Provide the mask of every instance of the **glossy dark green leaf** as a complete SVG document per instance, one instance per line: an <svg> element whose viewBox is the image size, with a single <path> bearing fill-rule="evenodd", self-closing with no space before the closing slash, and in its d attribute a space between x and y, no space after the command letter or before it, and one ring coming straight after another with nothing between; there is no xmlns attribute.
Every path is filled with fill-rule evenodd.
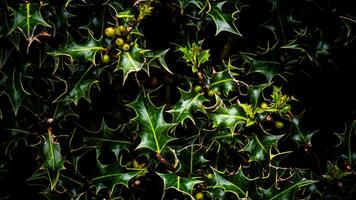
<svg viewBox="0 0 356 200"><path fill-rule="evenodd" d="M249 152L249 162L254 161L261 162L268 161L273 158L270 156L270 152L272 147L277 147L277 141L283 137L283 135L273 135L266 133L263 135L258 135L254 134L253 136L249 137L248 138L248 143L239 151L245 151Z"/></svg>
<svg viewBox="0 0 356 200"><path fill-rule="evenodd" d="M22 82L22 72L19 72L20 70L13 67L11 72L4 76L2 82L6 83L7 84L6 89L3 93L0 93L0 95L4 95L8 96L9 99L15 115L17 115L19 109L27 95L31 95L24 88Z"/></svg>
<svg viewBox="0 0 356 200"><path fill-rule="evenodd" d="M145 51L148 51L135 47L133 49L128 52L123 52L120 56L120 58L116 67L115 71L122 70L124 75L123 83L125 83L126 80L129 74L133 72L137 72L141 70L144 66L146 63L146 61L144 55Z"/></svg>
<svg viewBox="0 0 356 200"><path fill-rule="evenodd" d="M141 93L134 102L129 104L130 107L134 109L137 115L134 120L140 125L140 129L139 134L141 141L137 148L148 148L158 153L160 153L167 144L175 138L168 135L174 124L165 122L163 117L163 113L164 107L157 108L149 99L149 97L142 93Z"/></svg>
<svg viewBox="0 0 356 200"><path fill-rule="evenodd" d="M291 129L289 135L289 137L299 146L297 147L303 146L307 146L311 145L311 140L314 134L318 132L319 131L309 131L303 130L300 124L300 123L302 119L302 114L300 114L296 116L291 120Z"/></svg>
<svg viewBox="0 0 356 200"><path fill-rule="evenodd" d="M192 145L185 147L182 149L177 150L177 155L179 162L179 172L182 172L186 174L193 175L195 171L196 170L200 169L203 165L208 163L208 161L204 156L204 151L197 145Z"/></svg>
<svg viewBox="0 0 356 200"><path fill-rule="evenodd" d="M189 196L193 199L192 192L195 185L203 182L194 177L182 177L172 172L173 173L164 174L158 173L158 174L163 180L164 186L164 190L166 190L170 188L172 188Z"/></svg>
<svg viewBox="0 0 356 200"><path fill-rule="evenodd" d="M120 127L113 129L109 127L108 127L104 120L103 118L100 130L87 134L83 137L83 145L87 148L92 149L92 148L96 149L97 155L97 157L101 154L103 149L106 149L111 151L115 154L116 158L119 158L120 153L123 151L128 150L130 143L127 138L121 137L119 136L123 133L120 133L119 128Z"/></svg>
<svg viewBox="0 0 356 200"><path fill-rule="evenodd" d="M356 126L356 121L354 121L348 128L347 126L345 132L339 133L335 133L339 140L339 143L335 146L339 148L340 148L343 153L342 154L346 159L349 165L353 164L356 160L356 150L355 146Z"/></svg>
<svg viewBox="0 0 356 200"><path fill-rule="evenodd" d="M174 122L183 124L183 123L186 119L190 119L194 124L195 122L192 114L198 111L204 113L205 113L205 110L203 106L203 102L207 101L207 100L202 93L198 93L193 90L187 91L181 90L183 89L178 88L180 92L181 96L178 102L174 105L172 109L167 112L171 113L173 116Z"/></svg>
<svg viewBox="0 0 356 200"><path fill-rule="evenodd" d="M291 171L287 169L279 168L281 169L270 169L270 172L269 177L275 180L274 184L270 187L266 189L262 188L263 187L258 188L259 193L260 193L262 199L276 200L287 199L295 199L294 195L295 193L296 192L301 190L307 186L308 186L317 182L316 180L312 180L308 179L303 176L299 172L295 170Z"/></svg>
<svg viewBox="0 0 356 200"><path fill-rule="evenodd" d="M253 184L256 179L251 179L245 176L243 172L241 166L238 171L232 175L227 175L225 172L221 172L216 169L212 168L214 174L213 179L215 181L215 185L211 187L214 188L220 188L224 190L226 192L230 192L234 194L239 198L248 198L248 191L249 187Z"/></svg>
<svg viewBox="0 0 356 200"><path fill-rule="evenodd" d="M120 184L126 186L124 187L128 187L129 181L133 178L142 173L142 170L132 169L127 169L126 167L122 166L120 162L119 161L115 163L108 165L103 165L98 162L98 171L96 175L91 179L91 183L95 186L96 192L96 193L100 192L100 190L107 188L112 192L115 186Z"/></svg>
<svg viewBox="0 0 356 200"><path fill-rule="evenodd" d="M52 27L42 18L41 13L41 8L40 4L36 3L24 3L26 4L21 4L19 8L13 13L14 19L13 25L11 29L8 34L10 34L17 29L19 29L23 34L27 40L29 40L34 36L36 27L40 25L46 27Z"/></svg>
<svg viewBox="0 0 356 200"><path fill-rule="evenodd" d="M229 32L235 34L239 36L243 36L241 34L236 27L234 23L235 20L233 15L236 13L224 13L223 10L223 5L227 2L225 1L222 2L212 3L209 5L209 9L208 14L213 20L216 26L216 35L223 31Z"/></svg>
<svg viewBox="0 0 356 200"><path fill-rule="evenodd" d="M270 85L268 84L262 84L258 85L252 85L249 87L249 91L250 101L251 103L254 107L255 108L257 107L259 103L264 101L263 93L264 89L268 87Z"/></svg>
<svg viewBox="0 0 356 200"><path fill-rule="evenodd" d="M283 70L282 66L278 63L276 62L260 60L256 59L249 55L243 54L241 54L241 56L245 62L249 64L250 68L249 74L250 73L257 73L261 74L266 77L266 81L267 80L269 84L270 82L271 84L272 80L275 76L279 76L284 79L283 74L282 76Z"/></svg>
<svg viewBox="0 0 356 200"><path fill-rule="evenodd" d="M82 98L86 99L89 102L91 102L90 97L90 91L93 85L97 85L99 81L95 79L96 78L92 76L93 70L92 72L93 68L92 66L87 69L79 70L75 71L72 77L73 79L69 83L74 85L68 85L68 84L67 80L65 80L59 77L56 77L65 85L65 89L61 95L56 98L53 102L73 102L76 106L78 103L78 101Z"/></svg>
<svg viewBox="0 0 356 200"><path fill-rule="evenodd" d="M50 181L50 185L52 191L55 189L59 179L60 171L64 169L65 169L64 164L64 159L62 158L60 144L55 141L55 138L52 133L51 129L48 129L48 133L45 137L44 143L42 145L42 157L44 160L42 164L41 169L47 171L47 174Z"/></svg>
<svg viewBox="0 0 356 200"><path fill-rule="evenodd" d="M221 127L228 128L233 136L235 129L238 124L243 124L247 123L248 119L245 115L243 110L242 109L242 108L237 105L229 107L226 107L225 105L221 105L215 112L208 114L211 119L213 123L213 127Z"/></svg>
<svg viewBox="0 0 356 200"><path fill-rule="evenodd" d="M165 49L167 50L155 51L148 51L144 53L144 55L148 60L149 58L148 65L151 65L152 63L152 61L158 60L158 61L163 68L168 72L171 74L173 74L169 69L165 60L165 57L169 49Z"/></svg>
<svg viewBox="0 0 356 200"><path fill-rule="evenodd" d="M72 62L81 60L87 62L85 61L89 61L96 65L95 57L98 52L104 50L102 46L101 41L102 39L97 40L92 36L94 35L89 34L89 36L86 42L82 43L78 43L70 39L65 46L57 50L47 53L50 55L55 56L53 57L64 56L69 57L70 61Z"/></svg>
<svg viewBox="0 0 356 200"><path fill-rule="evenodd" d="M225 70L218 72L213 74L213 75L210 79L210 89L218 91L226 95L230 94L228 93L236 89L238 85L237 82L237 80L231 75L229 70Z"/></svg>

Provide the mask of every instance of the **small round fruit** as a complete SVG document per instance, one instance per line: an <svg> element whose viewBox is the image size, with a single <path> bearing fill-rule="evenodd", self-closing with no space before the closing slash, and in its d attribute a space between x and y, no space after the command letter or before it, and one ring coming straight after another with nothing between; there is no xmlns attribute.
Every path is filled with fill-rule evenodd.
<svg viewBox="0 0 356 200"><path fill-rule="evenodd" d="M103 63L107 63L111 60L110 59L109 55L106 54L102 56L102 61Z"/></svg>
<svg viewBox="0 0 356 200"><path fill-rule="evenodd" d="M261 103L260 108L264 110L268 109L268 104L266 102L262 102L264 103Z"/></svg>
<svg viewBox="0 0 356 200"><path fill-rule="evenodd" d="M199 93L203 91L201 86L199 85L197 85L194 87L194 91L197 93Z"/></svg>
<svg viewBox="0 0 356 200"><path fill-rule="evenodd" d="M122 46L122 50L125 51L129 51L130 49L130 45L126 43Z"/></svg>
<svg viewBox="0 0 356 200"><path fill-rule="evenodd" d="M215 96L216 90L212 89L208 91L208 96L212 96L211 97Z"/></svg>
<svg viewBox="0 0 356 200"><path fill-rule="evenodd" d="M127 29L122 25L118 27L118 31L119 30L121 34L126 34L127 33Z"/></svg>
<svg viewBox="0 0 356 200"><path fill-rule="evenodd" d="M198 192L195 196L195 199L198 200L203 200L204 198L204 194L202 192Z"/></svg>
<svg viewBox="0 0 356 200"><path fill-rule="evenodd" d="M115 41L115 43L116 45L121 47L122 46L123 46L125 42L124 41L122 38L117 38Z"/></svg>
<svg viewBox="0 0 356 200"><path fill-rule="evenodd" d="M278 129L282 129L284 127L284 123L280 121L275 121L275 127Z"/></svg>
<svg viewBox="0 0 356 200"><path fill-rule="evenodd" d="M105 29L105 35L108 37L115 37L115 29L113 27L109 27Z"/></svg>
<svg viewBox="0 0 356 200"><path fill-rule="evenodd" d="M209 173L207 176L208 179L211 179L215 176L211 173Z"/></svg>

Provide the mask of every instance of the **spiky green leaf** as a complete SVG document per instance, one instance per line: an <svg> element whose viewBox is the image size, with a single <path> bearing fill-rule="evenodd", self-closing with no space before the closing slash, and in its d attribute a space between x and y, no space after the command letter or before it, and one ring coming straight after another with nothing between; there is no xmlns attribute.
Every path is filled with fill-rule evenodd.
<svg viewBox="0 0 356 200"><path fill-rule="evenodd" d="M197 180L197 178L193 177L188 177L190 178L184 177L182 177L172 172L173 173L164 174L158 173L158 174L163 180L164 186L164 190L166 190L170 188L172 188L189 196L193 199L192 192L195 185L200 183L204 181Z"/></svg>
<svg viewBox="0 0 356 200"><path fill-rule="evenodd" d="M234 23L235 20L233 15L236 13L224 13L223 10L223 5L227 2L225 1L222 2L214 3L209 3L210 9L208 12L208 14L213 20L216 26L216 31L215 35L217 35L221 32L224 31L229 32L235 34L239 36L243 36L241 34L236 27Z"/></svg>
<svg viewBox="0 0 356 200"><path fill-rule="evenodd" d="M195 124L194 119L192 115L193 113L198 111L204 113L205 113L205 109L203 107L203 102L207 101L207 100L202 93L198 93L193 90L187 91L181 90L183 89L178 88L180 92L181 96L178 102L174 105L172 109L167 112L170 112L173 116L174 122L183 124L183 123L186 119L190 119Z"/></svg>
<svg viewBox="0 0 356 200"><path fill-rule="evenodd" d="M64 160L61 155L61 151L60 144L55 141L55 138L52 133L51 129L48 129L48 133L44 137L44 143L40 146L42 146L42 157L44 160L42 164L41 169L45 170L49 179L50 183L50 186L51 190L54 190L58 182L60 173L61 170L65 169L64 164Z"/></svg>
<svg viewBox="0 0 356 200"><path fill-rule="evenodd" d="M130 107L134 109L137 115L134 120L140 125L140 129L139 134L141 141L137 148L148 148L158 153L160 153L167 144L175 138L168 135L169 131L175 125L172 123L168 123L164 121L163 114L164 107L157 108L149 99L149 97L142 93L141 93L133 103L129 104Z"/></svg>
<svg viewBox="0 0 356 200"><path fill-rule="evenodd" d="M21 4L19 8L13 13L14 19L13 25L8 34L10 34L17 29L19 29L23 34L27 40L29 40L34 36L36 27L40 25L46 27L52 27L42 18L41 13L41 8L40 4L36 3L31 3L27 3Z"/></svg>

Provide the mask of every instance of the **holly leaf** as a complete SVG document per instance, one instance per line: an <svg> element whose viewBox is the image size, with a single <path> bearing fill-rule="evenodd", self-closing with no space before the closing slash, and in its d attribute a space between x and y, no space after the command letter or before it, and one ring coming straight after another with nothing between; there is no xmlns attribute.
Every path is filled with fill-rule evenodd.
<svg viewBox="0 0 356 200"><path fill-rule="evenodd" d="M25 96L31 95L24 88L22 82L22 73L17 70L16 67L12 68L12 72L7 72L9 73L5 74L1 82L6 83L6 87L5 92L0 93L0 95L6 95L9 99L15 115L17 115L19 109L22 104L23 100L27 97Z"/></svg>
<svg viewBox="0 0 356 200"><path fill-rule="evenodd" d="M55 51L50 52L47 54L54 56L52 57L64 56L69 57L69 58L72 63L79 60L86 61L84 62L89 61L96 65L96 63L95 58L98 51L100 51L104 50L104 49L101 44L102 37L98 40L97 41L89 31L89 36L86 42L80 44L71 39L67 43L64 47L59 49Z"/></svg>
<svg viewBox="0 0 356 200"><path fill-rule="evenodd" d="M148 50L144 50L136 47L133 47L131 51L127 52L123 52L120 56L119 60L116 67L115 71L122 70L124 75L123 84L124 84L129 74L133 72L137 72L141 70L146 63L146 61L144 55L144 53Z"/></svg>
<svg viewBox="0 0 356 200"><path fill-rule="evenodd" d="M229 129L231 134L233 135L236 127L239 124L243 124L247 122L248 120L244 114L243 110L240 106L236 105L229 107L229 108L224 105L222 105L214 112L210 114L210 117L213 123L213 127L224 127Z"/></svg>
<svg viewBox="0 0 356 200"><path fill-rule="evenodd" d="M356 159L355 145L355 141L354 138L356 135L356 121L355 121L349 126L351 127L347 127L346 130L342 133L334 133L338 138L339 139L339 143L335 146L338 148L343 149L339 152L343 152L342 155L348 162L349 165L353 164Z"/></svg>
<svg viewBox="0 0 356 200"><path fill-rule="evenodd" d="M141 173L143 173L143 170L133 169L127 169L126 167L122 166L120 162L117 162L113 164L107 165L102 165L99 161L98 164L98 170L94 178L91 179L91 183L95 186L96 190L96 194L97 194L103 189L109 188L112 191L109 193L112 193L115 187L115 186L120 184L123 185L128 188L128 184L131 179L137 176Z"/></svg>
<svg viewBox="0 0 356 200"><path fill-rule="evenodd" d="M204 158L204 151L199 146L195 145L190 145L186 147L177 151L177 155L179 162L179 170L177 171L187 173L191 176L194 172L196 169L200 169L202 165L208 162L208 160Z"/></svg>
<svg viewBox="0 0 356 200"><path fill-rule="evenodd" d="M261 75L265 76L268 83L271 83L273 78L276 76L279 76L285 80L285 79L282 74L283 73L283 69L281 65L279 63L270 61L256 60L258 59L253 58L250 56L241 53L240 55L244 61L245 62L250 65L250 67L249 74L256 73L263 74Z"/></svg>
<svg viewBox="0 0 356 200"><path fill-rule="evenodd" d="M256 108L260 102L264 100L263 93L264 89L268 87L270 84L266 83L268 84L252 85L249 88L250 103L251 102L254 108Z"/></svg>
<svg viewBox="0 0 356 200"><path fill-rule="evenodd" d="M270 156L271 148L275 146L277 150L277 141L283 137L283 135L272 135L265 132L265 133L266 134L257 136L256 134L252 134L254 135L250 137L248 137L248 141L247 144L239 151L245 151L249 152L249 162L255 161L260 162L266 161L266 159L271 160L274 156Z"/></svg>
<svg viewBox="0 0 356 200"><path fill-rule="evenodd" d="M226 192L230 192L234 194L239 198L247 198L248 196L248 190L249 188L257 178L253 179L246 177L242 171L242 168L240 167L237 172L232 175L228 175L224 172L221 172L214 168L210 168L212 169L214 174L213 179L216 185L212 186L208 186L213 188L213 189L217 188L221 188L222 189Z"/></svg>
<svg viewBox="0 0 356 200"><path fill-rule="evenodd" d="M173 74L169 69L167 65L165 60L165 56L169 50L170 49L165 49L167 50L155 51L148 51L144 53L144 55L148 60L149 58L148 65L150 65L153 61L157 60L164 69L171 74Z"/></svg>
<svg viewBox="0 0 356 200"><path fill-rule="evenodd" d="M170 188L172 188L187 195L193 199L192 192L195 185L204 182L196 179L198 178L193 177L189 177L189 178L179 176L172 172L173 173L164 174L158 173L158 174L163 180L164 186L164 190L166 190Z"/></svg>
<svg viewBox="0 0 356 200"><path fill-rule="evenodd" d="M203 113L205 113L205 109L203 107L203 102L207 101L207 100L202 93L198 93L191 89L189 91L185 91L179 88L178 87L181 96L178 102L174 105L172 109L167 112L171 113L173 116L173 120L174 122L183 124L183 123L186 119L190 119L195 125L194 117L191 115L195 112L199 111Z"/></svg>
<svg viewBox="0 0 356 200"><path fill-rule="evenodd" d="M227 95L232 91L238 86L237 81L230 73L231 72L227 69L213 74L211 78L210 79L211 84L210 85L210 89L212 89L216 91L220 91Z"/></svg>
<svg viewBox="0 0 356 200"><path fill-rule="evenodd" d="M234 23L235 19L233 16L235 13L230 14L232 13L226 14L228 13L223 13L223 6L226 2L227 1L222 1L224 2L213 3L208 6L210 6L210 10L207 13L213 20L216 26L216 35L223 31L229 32L235 34L239 36L243 36L241 34L236 27Z"/></svg>
<svg viewBox="0 0 356 200"><path fill-rule="evenodd" d="M40 169L47 171L47 175L50 181L50 186L51 190L54 190L58 182L60 173L61 170L65 169L64 164L64 160L61 155L61 149L59 143L55 142L51 129L48 129L48 134L43 138L45 139L43 144L42 145L42 156L44 160Z"/></svg>
<svg viewBox="0 0 356 200"><path fill-rule="evenodd" d="M318 130L314 131L306 131L301 128L300 122L303 115L303 113L294 117L291 121L291 129L289 135L289 136L293 142L294 141L297 145L299 147L304 146L308 145L307 146L311 145L311 140L314 134L318 132Z"/></svg>
<svg viewBox="0 0 356 200"><path fill-rule="evenodd" d="M19 29L23 34L28 41L32 38L33 38L36 27L40 25L42 26L51 28L51 26L46 22L44 20L41 15L40 8L41 10L41 5L37 3L32 3L28 2L24 4L21 4L17 10L13 12L14 20L13 25L8 34L10 34L17 29Z"/></svg>
<svg viewBox="0 0 356 200"><path fill-rule="evenodd" d="M128 105L135 110L137 116L134 119L140 126L141 129L139 133L141 141L137 148L147 148L152 150L158 153L160 153L167 143L175 139L167 134L174 125L173 123L166 123L163 117L164 106L160 107L159 108L153 105L153 104L145 94L141 93L133 103Z"/></svg>
<svg viewBox="0 0 356 200"><path fill-rule="evenodd" d="M188 65L190 65L193 73L197 72L199 67L204 63L208 61L210 57L210 50L203 50L202 47L203 40L196 43L194 42L192 45L188 44L188 46L184 47L179 47L178 49L182 54L183 52L183 58Z"/></svg>
<svg viewBox="0 0 356 200"><path fill-rule="evenodd" d="M89 151L86 149L96 149L96 153L97 157L98 158L103 150L109 150L113 152L115 154L116 158L118 158L121 152L127 150L128 150L129 147L131 143L127 140L129 139L124 139L122 135L119 131L119 127L113 129L107 126L106 122L105 121L103 117L103 119L100 128L98 131L91 132L82 136L83 140L81 148L85 147L85 153Z"/></svg>
<svg viewBox="0 0 356 200"><path fill-rule="evenodd" d="M299 174L298 171L291 172L290 170L284 169L283 169L282 173L281 170L269 170L271 175L272 171L275 173L275 177L270 177L276 180L272 186L266 189L262 188L263 187L258 188L259 193L262 197L262 199L276 200L285 199L295 199L294 196L295 192L302 190L304 188L309 185L313 184L317 182L316 180L311 180L304 178L306 177ZM280 177L284 175L285 173L288 177Z"/></svg>
<svg viewBox="0 0 356 200"><path fill-rule="evenodd" d="M68 81L63 79L59 77L56 77L65 84L65 89L63 93L56 98L53 102L73 102L76 106L81 98L87 99L86 100L91 103L90 96L90 91L92 87L94 84L98 84L99 81L92 77L90 73L93 68L93 65L84 71L79 69L75 71L71 78L68 82L74 84L68 86L67 82Z"/></svg>

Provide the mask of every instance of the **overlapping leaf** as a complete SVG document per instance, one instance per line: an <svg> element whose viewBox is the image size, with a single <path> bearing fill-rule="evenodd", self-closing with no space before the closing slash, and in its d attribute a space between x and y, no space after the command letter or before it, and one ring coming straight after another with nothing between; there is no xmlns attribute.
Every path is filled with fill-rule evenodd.
<svg viewBox="0 0 356 200"><path fill-rule="evenodd" d="M238 171L232 175L226 175L226 173L225 172L221 172L216 169L212 168L214 174L213 179L215 181L215 185L211 187L216 188L221 188L226 192L231 192L237 196L239 198L247 198L248 196L249 187L251 187L256 179L253 179L246 177L242 171L242 170L241 166Z"/></svg>
<svg viewBox="0 0 356 200"><path fill-rule="evenodd" d="M157 107L153 105L148 96L145 96L145 94L141 93L134 102L129 105L130 107L134 109L137 115L134 120L140 125L140 129L139 134L141 141L137 148L148 148L158 153L160 153L167 144L175 138L168 135L170 130L174 125L173 123L166 123L163 117L163 113L164 107L157 108Z"/></svg>
<svg viewBox="0 0 356 200"><path fill-rule="evenodd" d="M70 83L74 85L68 85L67 81L59 77L57 77L65 86L65 91L52 102L62 102L60 101L69 102L73 102L76 106L81 98L85 98L88 102L92 101L90 99L90 91L93 85L98 83L98 80L89 73L92 72L93 67L89 67L88 69L80 69L82 70L77 69L72 76L73 79L72 79Z"/></svg>
<svg viewBox="0 0 356 200"><path fill-rule="evenodd" d="M164 190L166 190L170 188L172 188L189 196L193 199L192 193L193 189L196 184L202 183L203 182L197 179L198 178L190 177L182 177L172 172L173 173L164 174L158 173L158 174L163 180L164 186Z"/></svg>
<svg viewBox="0 0 356 200"><path fill-rule="evenodd" d="M48 133L45 137L44 143L42 145L42 157L44 160L41 169L46 170L47 172L48 177L50 181L50 186L51 190L54 190L58 182L60 173L61 170L65 169L64 164L64 160L61 155L61 149L59 143L55 142L55 139L52 133L51 129L48 129Z"/></svg>
<svg viewBox="0 0 356 200"><path fill-rule="evenodd" d="M129 74L133 72L137 72L141 70L144 66L146 63L145 57L144 56L144 52L147 51L136 47L134 47L131 51L127 52L123 52L120 56L120 58L117 64L115 71L120 70L122 69L124 77L123 82L124 84Z"/></svg>
<svg viewBox="0 0 356 200"><path fill-rule="evenodd" d="M263 135L258 135L254 134L253 136L249 137L248 136L248 141L247 143L241 151L246 151L250 153L249 157L249 161L255 161L260 162L267 161L273 158L270 158L270 152L272 147L277 147L277 141L283 137L283 135L273 135L266 133Z"/></svg>
<svg viewBox="0 0 356 200"><path fill-rule="evenodd" d="M205 99L202 93L198 93L193 90L187 91L181 90L183 89L178 88L180 92L181 96L179 100L173 107L169 112L173 115L174 121L174 122L183 124L183 123L186 119L190 119L195 124L194 119L192 115L193 113L198 111L204 113L205 113L205 109L203 107L203 102L207 101L206 97Z"/></svg>
<svg viewBox="0 0 356 200"><path fill-rule="evenodd" d="M11 29L8 34L10 34L17 29L19 29L23 34L27 40L30 40L34 35L34 34L36 27L40 25L46 27L52 27L42 18L40 8L41 10L41 5L37 3L31 3L27 3L21 4L19 8L15 11L14 12L13 17L14 15L14 20L13 25Z"/></svg>
<svg viewBox="0 0 356 200"><path fill-rule="evenodd" d="M107 165L103 165L98 162L98 171L96 175L91 180L92 184L94 185L96 189L96 193L97 193L101 190L106 188L110 189L112 194L112 192L115 186L120 184L126 186L124 187L128 187L128 184L130 180L138 175L143 172L142 170L132 169L127 169L126 167L122 166L120 162L117 162L113 164Z"/></svg>
<svg viewBox="0 0 356 200"><path fill-rule="evenodd" d="M248 120L248 118L246 117L242 108L237 105L229 107L222 105L214 112L210 114L211 119L214 127L221 127L228 128L233 136L233 132L234 134L235 129L238 124L245 124Z"/></svg>
<svg viewBox="0 0 356 200"><path fill-rule="evenodd" d="M243 36L241 34L236 27L234 23L235 20L233 15L235 14L233 13L228 13L228 14L223 12L223 5L227 2L225 1L222 2L212 3L209 5L210 10L208 11L208 15L212 18L216 26L216 34L214 35L218 35L220 32L225 31L241 36Z"/></svg>
<svg viewBox="0 0 356 200"><path fill-rule="evenodd" d="M232 91L237 88L238 84L237 85L237 80L233 77L228 69L221 71L213 74L213 75L210 79L211 84L210 85L210 89L218 91L227 95Z"/></svg>
<svg viewBox="0 0 356 200"><path fill-rule="evenodd" d="M86 42L82 43L78 43L70 39L65 46L57 50L47 53L55 57L62 56L70 57L69 58L71 62L82 60L80 61L89 61L96 65L96 63L95 59L96 55L99 51L104 50L101 43L101 37L98 41L93 37L90 33L88 38Z"/></svg>

